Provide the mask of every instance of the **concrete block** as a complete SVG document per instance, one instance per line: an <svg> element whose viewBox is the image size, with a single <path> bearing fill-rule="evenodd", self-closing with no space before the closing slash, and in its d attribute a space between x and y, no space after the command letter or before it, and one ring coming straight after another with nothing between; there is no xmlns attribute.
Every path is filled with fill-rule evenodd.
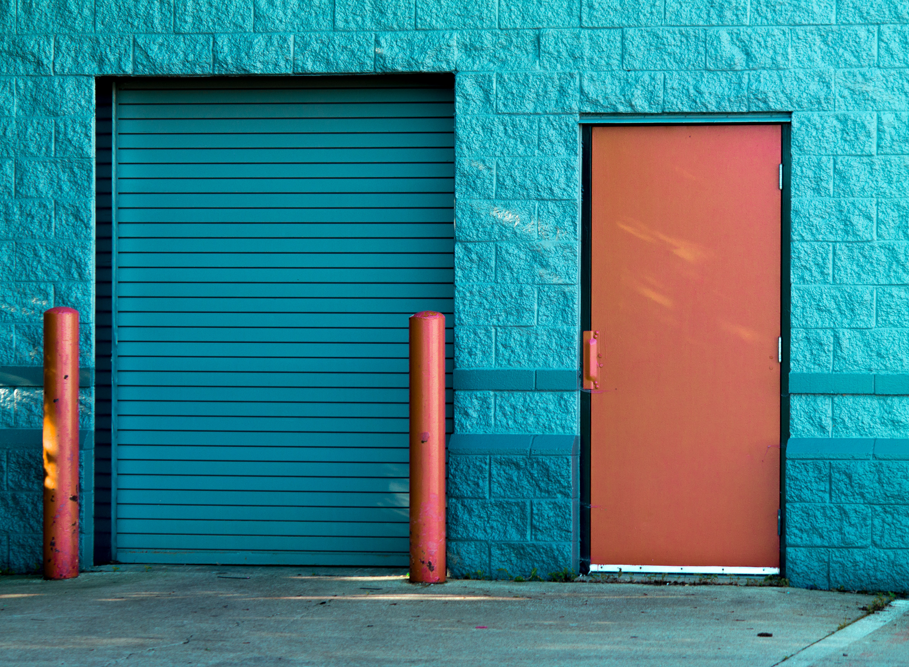
<svg viewBox="0 0 909 667"><path fill-rule="evenodd" d="M824 156L813 156L807 157L801 156L792 158L792 165L791 193L794 198L830 197L833 189L833 158Z"/></svg>
<svg viewBox="0 0 909 667"><path fill-rule="evenodd" d="M874 451L874 458L884 460L909 460L909 440L905 439L891 439L879 438L875 440Z"/></svg>
<svg viewBox="0 0 909 667"><path fill-rule="evenodd" d="M880 40L878 56L878 64L882 67L909 67L909 26L880 26ZM909 18L909 11L906 11L907 18Z"/></svg>
<svg viewBox="0 0 909 667"><path fill-rule="evenodd" d="M877 154L909 154L909 113L883 113L878 115Z"/></svg>
<svg viewBox="0 0 909 667"><path fill-rule="evenodd" d="M704 68L706 62L705 47L705 31L697 28L642 28L624 30L623 53L623 67L627 70L687 70Z"/></svg>
<svg viewBox="0 0 909 667"><path fill-rule="evenodd" d="M466 71L485 70L490 71L530 69L536 68L538 60L538 38L537 31L527 30L490 30L488 31L459 31L457 37L457 71Z"/></svg>
<svg viewBox="0 0 909 667"><path fill-rule="evenodd" d="M577 198L560 201L542 201L538 203L536 221L538 237L542 240L561 241L574 241L578 240L579 214Z"/></svg>
<svg viewBox="0 0 909 667"><path fill-rule="evenodd" d="M0 118L0 157L15 157L17 150L17 127L15 119L11 118Z"/></svg>
<svg viewBox="0 0 909 667"><path fill-rule="evenodd" d="M54 217L53 202L45 199L19 199L11 200L0 206L0 219L4 223L0 228L0 232L12 239L24 240L29 239L48 239L54 237Z"/></svg>
<svg viewBox="0 0 909 667"><path fill-rule="evenodd" d="M34 528L39 531L25 534L12 534L8 536L9 550L9 569L15 573L24 574L40 572L42 568L43 546L43 539L39 528Z"/></svg>
<svg viewBox="0 0 909 667"><path fill-rule="evenodd" d="M827 590L830 588L829 577L829 553L827 549L813 548L800 548L788 547L786 551L786 575L791 585L800 588Z"/></svg>
<svg viewBox="0 0 909 667"><path fill-rule="evenodd" d="M788 0L784 3L777 0L750 0L751 21L752 25L797 25L830 24L835 22L836 12L836 0Z"/></svg>
<svg viewBox="0 0 909 667"><path fill-rule="evenodd" d="M43 318L43 312L53 306L53 286L48 283L16 283L6 283L0 295L0 323L41 323Z"/></svg>
<svg viewBox="0 0 909 667"><path fill-rule="evenodd" d="M909 504L900 506L883 506L875 507L873 511L873 544L878 547L889 549L909 549Z"/></svg>
<svg viewBox="0 0 909 667"><path fill-rule="evenodd" d="M331 30L333 25L333 3L329 0L254 0L254 30L258 32L273 33L318 30Z"/></svg>
<svg viewBox="0 0 909 667"><path fill-rule="evenodd" d="M869 546L871 542L871 508L865 505L835 505L823 504L791 503L786 507L787 544L791 546L806 547L858 547Z"/></svg>
<svg viewBox="0 0 909 667"><path fill-rule="evenodd" d="M53 197L63 199L69 199L83 197L94 190L94 171L92 161L85 159L54 159L50 160L32 159L25 159L17 161L16 193L18 197L27 198Z"/></svg>
<svg viewBox="0 0 909 667"><path fill-rule="evenodd" d="M834 398L833 436L841 437L853 437L864 438L883 437L902 438L909 437L909 397L903 396L843 396Z"/></svg>
<svg viewBox="0 0 909 667"><path fill-rule="evenodd" d="M94 208L92 199L78 199L70 201L62 202L58 201L55 205L54 221L55 237L58 241L78 241L89 242L94 240L94 230L93 226L94 216Z"/></svg>
<svg viewBox="0 0 909 667"><path fill-rule="evenodd" d="M678 26L743 25L748 24L748 0L732 0L728 2L717 2L713 0L666 0L665 9L665 25Z"/></svg>
<svg viewBox="0 0 909 667"><path fill-rule="evenodd" d="M456 76L455 83L455 95L456 115L460 117L464 114L488 114L495 113L495 74L489 73L478 74L464 73L459 72ZM463 47L459 39L459 53Z"/></svg>
<svg viewBox="0 0 909 667"><path fill-rule="evenodd" d="M16 8L17 0L0 0L0 34L12 34L16 32ZM0 563L6 557L5 542L0 542ZM4 566L0 564L0 569Z"/></svg>
<svg viewBox="0 0 909 667"><path fill-rule="evenodd" d="M538 154L548 156L567 156L576 157L580 150L580 134L579 127L573 115L564 115L539 118L539 129Z"/></svg>
<svg viewBox="0 0 909 667"><path fill-rule="evenodd" d="M517 28L563 27L573 27L578 26L580 21L579 0L502 0L498 7L498 24L500 28L510 29Z"/></svg>
<svg viewBox="0 0 909 667"><path fill-rule="evenodd" d="M43 429L43 388L35 388L17 387L15 391L15 427L21 429ZM42 326L24 325L19 325L15 327L17 339L25 341L38 354L32 354L30 359L32 363L27 365L41 365L34 363L36 359L42 359L43 331ZM40 460L40 451L37 456Z"/></svg>
<svg viewBox="0 0 909 667"><path fill-rule="evenodd" d="M43 0L39 2L28 2L20 0L17 15L17 29L20 34L65 33L90 33L94 30L95 3L82 0Z"/></svg>
<svg viewBox="0 0 909 667"><path fill-rule="evenodd" d="M455 281L460 282L495 282L495 245L491 243L466 243L460 242L455 245Z"/></svg>
<svg viewBox="0 0 909 667"><path fill-rule="evenodd" d="M495 197L495 159L459 158L456 161L456 176L455 185L459 198L472 199L490 199Z"/></svg>
<svg viewBox="0 0 909 667"><path fill-rule="evenodd" d="M250 32L253 28L253 17L254 13L253 0L235 0L229 3L223 3L218 0L175 0L175 14L174 31L178 33L237 33ZM248 54L252 59L256 54Z"/></svg>
<svg viewBox="0 0 909 667"><path fill-rule="evenodd" d="M541 542L571 542L573 535L573 525L574 521L573 510L574 503L570 500L534 500L531 504L531 540Z"/></svg>
<svg viewBox="0 0 909 667"><path fill-rule="evenodd" d="M833 333L829 330L792 329L791 333L790 348L790 359L792 372L828 372L832 370L833 354Z"/></svg>
<svg viewBox="0 0 909 667"><path fill-rule="evenodd" d="M894 288L881 287L876 289L876 326L881 327L909 327L909 289L904 287Z"/></svg>
<svg viewBox="0 0 909 667"><path fill-rule="evenodd" d="M864 461L835 461L830 463L830 496L831 502L841 504L857 503L868 504L875 502L877 494L875 486L877 480L877 476L874 463Z"/></svg>
<svg viewBox="0 0 909 667"><path fill-rule="evenodd" d="M54 71L58 74L104 75L127 74L132 72L132 40L130 36L105 36L63 35L56 38L54 53Z"/></svg>
<svg viewBox="0 0 909 667"><path fill-rule="evenodd" d="M882 504L901 505L905 506L909 497L909 461L887 461L879 462L876 467L877 477L874 485L877 491L877 502Z"/></svg>
<svg viewBox="0 0 909 667"><path fill-rule="evenodd" d="M622 69L622 31L617 29L603 30L543 30L540 36L540 64L545 70L592 71Z"/></svg>
<svg viewBox="0 0 909 667"><path fill-rule="evenodd" d="M288 35L219 35L215 36L213 48L213 69L216 74L244 74L289 73L293 71L292 36Z"/></svg>
<svg viewBox="0 0 909 667"><path fill-rule="evenodd" d="M577 366L578 347L577 332L576 327L501 327L497 330L495 356L497 365L514 368L568 368ZM569 390L574 390L577 386L571 386ZM531 389L534 381L531 377Z"/></svg>
<svg viewBox="0 0 909 667"><path fill-rule="evenodd" d="M326 33L313 32L295 35L294 44L294 71L300 73L344 73L371 72L375 70L375 37L373 33Z"/></svg>
<svg viewBox="0 0 909 667"><path fill-rule="evenodd" d="M15 172L13 160L0 160L0 197L5 198L12 198L14 195L14 190ZM3 277L3 270L0 268L0 277ZM0 267L4 265L0 263Z"/></svg>
<svg viewBox="0 0 909 667"><path fill-rule="evenodd" d="M75 117L56 119L54 133L54 155L58 157L83 158L90 158L94 156L94 117Z"/></svg>
<svg viewBox="0 0 909 667"><path fill-rule="evenodd" d="M516 116L494 116L466 115L456 117L456 151L458 155L478 157L497 156L534 156L537 147L538 120L532 117Z"/></svg>
<svg viewBox="0 0 909 667"><path fill-rule="evenodd" d="M373 30L392 31L413 29L415 25L415 3L411 0L335 0L335 30Z"/></svg>
<svg viewBox="0 0 909 667"><path fill-rule="evenodd" d="M42 36L0 36L0 74L15 75L50 75L53 71L53 44L52 39Z"/></svg>
<svg viewBox="0 0 909 667"><path fill-rule="evenodd" d="M499 433L574 434L578 432L578 403L577 392L502 392L496 394L494 417L495 431Z"/></svg>
<svg viewBox="0 0 909 667"><path fill-rule="evenodd" d="M886 241L873 244L843 244L838 246L834 260L834 278L836 282L848 284L876 284L881 285L909 283L909 246L906 242Z"/></svg>
<svg viewBox="0 0 909 667"><path fill-rule="evenodd" d="M494 402L492 393L487 391L456 391L454 396L455 418L455 429L457 433L493 433L493 408Z"/></svg>
<svg viewBox="0 0 909 667"><path fill-rule="evenodd" d="M475 369L466 369L454 368L453 386L455 390L518 390L529 391L534 389L534 371L527 369Z"/></svg>
<svg viewBox="0 0 909 667"><path fill-rule="evenodd" d="M637 73L633 72L619 72L615 73L593 73L581 75L580 112L585 113L601 112L606 113L656 113L663 110L663 74L656 72Z"/></svg>
<svg viewBox="0 0 909 667"><path fill-rule="evenodd" d="M174 20L174 0L96 0L96 31L101 34L124 33L166 33L173 30Z"/></svg>
<svg viewBox="0 0 909 667"><path fill-rule="evenodd" d="M449 499L461 499L465 498L484 499L489 498L489 485L490 465L488 456L474 456L454 455L449 457L446 491Z"/></svg>
<svg viewBox="0 0 909 667"><path fill-rule="evenodd" d="M501 113L570 113L578 111L578 75L569 73L522 72L518 73L497 75L497 110Z"/></svg>
<svg viewBox="0 0 909 667"><path fill-rule="evenodd" d="M530 455L532 442L535 436L529 435L499 434L471 434L453 433L450 438L448 448L449 455L492 456L520 456L525 457Z"/></svg>
<svg viewBox="0 0 909 667"><path fill-rule="evenodd" d="M576 284L578 279L579 263L577 249L573 244L543 241L534 243L510 244L501 243L497 246L496 265L496 281L500 283L539 284Z"/></svg>
<svg viewBox="0 0 909 667"><path fill-rule="evenodd" d="M455 368L478 368L494 366L494 343L495 329L491 327L462 327L455 328Z"/></svg>
<svg viewBox="0 0 909 667"><path fill-rule="evenodd" d="M789 385L790 393L813 394L873 394L875 376L871 374L819 373L798 373L792 372L789 377Z"/></svg>
<svg viewBox="0 0 909 667"><path fill-rule="evenodd" d="M830 503L830 463L826 461L809 461L791 460L786 462L786 501L790 503Z"/></svg>
<svg viewBox="0 0 909 667"><path fill-rule="evenodd" d="M15 389L11 387L4 387L0 386L0 428L5 429L10 429L15 427ZM12 327L6 326L0 326L0 332L6 340L11 337ZM528 452L530 442L528 440ZM5 488L5 482L1 488Z"/></svg>
<svg viewBox="0 0 909 667"><path fill-rule="evenodd" d="M379 34L376 39L376 71L392 72L396 71L411 72L415 71L438 72L454 71L457 53L456 33L449 31L417 31Z"/></svg>
<svg viewBox="0 0 909 667"><path fill-rule="evenodd" d="M877 30L873 27L840 27L815 26L803 28L795 28L790 31L792 63L801 68L811 69L830 68L856 68L874 66L877 47Z"/></svg>
<svg viewBox="0 0 909 667"><path fill-rule="evenodd" d="M850 590L883 591L906 591L909 578L909 550L872 549L839 549L831 550L831 588L843 587Z"/></svg>
<svg viewBox="0 0 909 667"><path fill-rule="evenodd" d="M909 332L901 329L885 329L863 330L843 330L835 332L833 370L839 372L904 372L909 371L909 338Z"/></svg>
<svg viewBox="0 0 909 667"><path fill-rule="evenodd" d="M535 324L536 298L536 291L533 286L472 283L455 286L456 298L455 325L494 325L527 326Z"/></svg>
<svg viewBox="0 0 909 667"><path fill-rule="evenodd" d="M719 29L707 31L706 47L707 69L716 70L784 69L790 67L789 30L782 28L741 28L739 29Z"/></svg>
<svg viewBox="0 0 909 667"><path fill-rule="evenodd" d="M805 438L793 437L788 440L786 451L786 461L803 460L848 460L861 461L870 459L874 445L873 439L863 438Z"/></svg>
<svg viewBox="0 0 909 667"><path fill-rule="evenodd" d="M832 403L830 397L821 395L790 395L790 431L793 438L821 438L830 436L832 427Z"/></svg>
<svg viewBox="0 0 909 667"><path fill-rule="evenodd" d="M91 246L64 244L53 242L23 242L15 244L13 256L15 276L17 280L27 281L50 280L62 280L87 281L93 279L93 268L94 256Z"/></svg>
<svg viewBox="0 0 909 667"><path fill-rule="evenodd" d="M534 202L524 201L496 200L470 200L458 199L455 209L456 227L456 238L460 241L509 240L518 241L533 240L537 239L537 226L534 219L535 207Z"/></svg>
<svg viewBox="0 0 909 667"><path fill-rule="evenodd" d="M835 161L834 178L834 196L865 197L871 196L888 197L901 197L906 193L902 185L909 177L909 156L884 156L876 158L839 158Z"/></svg>
<svg viewBox="0 0 909 667"><path fill-rule="evenodd" d="M213 39L211 35L137 35L135 39L134 52L134 70L135 74L158 75L201 74L211 73L213 60Z"/></svg>
<svg viewBox="0 0 909 667"><path fill-rule="evenodd" d="M733 72L678 72L667 74L664 107L666 112L742 112L748 110L748 74Z"/></svg>
<svg viewBox="0 0 909 667"><path fill-rule="evenodd" d="M829 286L819 287L797 286L792 288L791 321L793 326L804 328L869 328L875 325L874 289L869 287L851 287Z"/></svg>
<svg viewBox="0 0 909 667"><path fill-rule="evenodd" d="M446 0L416 0L416 28L420 30L496 28L496 0L481 0L469 3L453 3Z"/></svg>
<svg viewBox="0 0 909 667"><path fill-rule="evenodd" d="M449 538L446 543L447 547L447 564L452 578L483 578L489 576L490 572L489 545L486 541L456 541Z"/></svg>
<svg viewBox="0 0 909 667"><path fill-rule="evenodd" d="M829 284L832 280L832 244L826 243L813 243L794 241L791 247L791 279L793 284L801 285L820 284Z"/></svg>
<svg viewBox="0 0 909 667"><path fill-rule="evenodd" d="M621 0L581 0L581 27L653 26L662 24L664 15L664 0L643 0L635 3L631 3Z"/></svg>
<svg viewBox="0 0 909 667"><path fill-rule="evenodd" d="M15 115L15 89L16 91L15 79L9 78L0 78L0 116L11 116Z"/></svg>
<svg viewBox="0 0 909 667"><path fill-rule="evenodd" d="M447 533L450 540L493 540L497 541L516 540L527 540L530 532L530 515L529 502L525 500L482 500L474 499L464 500L451 498L448 503L447 522Z"/></svg>
<svg viewBox="0 0 909 667"><path fill-rule="evenodd" d="M909 107L909 70L899 69L882 71L877 69L845 69L836 71L836 109L844 111L862 111L875 110L880 112L893 111L906 111Z"/></svg>
<svg viewBox="0 0 909 667"><path fill-rule="evenodd" d="M16 123L16 134L15 153L19 158L32 157L48 157L54 154L54 119L38 118L33 119L19 119Z"/></svg>
<svg viewBox="0 0 909 667"><path fill-rule="evenodd" d="M540 287L538 293L537 324L545 326L573 326L577 321L578 288L573 286L562 286L548 285Z"/></svg>
<svg viewBox="0 0 909 667"><path fill-rule="evenodd" d="M831 70L770 70L751 73L749 80L750 109L754 111L830 111L834 110L833 75Z"/></svg>
<svg viewBox="0 0 909 667"><path fill-rule="evenodd" d="M39 491L24 493L8 493L0 494L0 531L7 533L24 533L41 532L43 524L43 503L40 488L41 480L39 480Z"/></svg>
<svg viewBox="0 0 909 667"><path fill-rule="evenodd" d="M871 113L858 114L854 113L840 114L797 113L793 115L792 130L792 152L801 155L873 155L876 150L876 115Z"/></svg>
<svg viewBox="0 0 909 667"><path fill-rule="evenodd" d="M794 240L805 241L870 241L874 239L875 214L875 201L870 199L836 199L814 198L797 198L792 200L792 236Z"/></svg>
<svg viewBox="0 0 909 667"><path fill-rule="evenodd" d="M494 565L498 563L505 572L507 577L522 576L526 578L534 572L545 580L553 573L557 573L567 569L577 569L577 563L573 562L571 544L566 542L556 543L537 542L539 543L494 543L490 545L491 561Z"/></svg>
<svg viewBox="0 0 909 667"><path fill-rule="evenodd" d="M901 0L839 0L837 7L837 20L841 23L904 23L909 22L909 7Z"/></svg>
<svg viewBox="0 0 909 667"><path fill-rule="evenodd" d="M93 303L94 284L87 282L71 282L69 283L56 283L53 290L53 307L65 306L76 309L80 315L80 324L90 323L94 320Z"/></svg>
<svg viewBox="0 0 909 667"><path fill-rule="evenodd" d="M12 517L12 521L17 523L19 527L11 526L5 529L17 532L30 532L35 528L33 518L38 517L38 526L42 525L41 511L44 476L44 469L42 453L41 449L12 450L7 453L7 490L14 492L23 492L37 494L39 509L37 513L33 510L34 500L29 500L25 493L11 494L21 498L17 502L24 510L16 516Z"/></svg>
<svg viewBox="0 0 909 667"><path fill-rule="evenodd" d="M577 198L580 185L580 171L577 159L565 158L512 158L498 160L496 167L496 194L502 199L547 199L552 200Z"/></svg>
<svg viewBox="0 0 909 667"><path fill-rule="evenodd" d="M94 79L86 76L46 77L35 77L21 78L16 80L16 114L20 117L31 117L35 116L56 117L80 115L92 115L95 109L94 86Z"/></svg>

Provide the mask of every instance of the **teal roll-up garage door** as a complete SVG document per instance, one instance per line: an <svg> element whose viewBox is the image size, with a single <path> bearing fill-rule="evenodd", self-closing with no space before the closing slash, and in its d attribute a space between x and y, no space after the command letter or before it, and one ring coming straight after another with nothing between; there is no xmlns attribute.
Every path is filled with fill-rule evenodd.
<svg viewBox="0 0 909 667"><path fill-rule="evenodd" d="M408 548L407 323L409 314L427 309L453 314L453 93L450 79L374 78L137 82L120 85L115 92L115 204L113 394L114 558L123 562L233 563L316 565L406 565Z"/></svg>

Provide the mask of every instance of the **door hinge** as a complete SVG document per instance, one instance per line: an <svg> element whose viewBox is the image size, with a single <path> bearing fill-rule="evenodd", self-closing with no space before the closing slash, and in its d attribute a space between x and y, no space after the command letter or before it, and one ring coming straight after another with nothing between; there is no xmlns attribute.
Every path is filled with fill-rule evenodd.
<svg viewBox="0 0 909 667"><path fill-rule="evenodd" d="M778 536L782 535L781 534L781 522L782 516L781 509L779 509L777 515L777 528Z"/></svg>
<svg viewBox="0 0 909 667"><path fill-rule="evenodd" d="M783 190L783 163L779 164L779 190Z"/></svg>
<svg viewBox="0 0 909 667"><path fill-rule="evenodd" d="M782 338L778 336L778 361L781 365L782 361Z"/></svg>

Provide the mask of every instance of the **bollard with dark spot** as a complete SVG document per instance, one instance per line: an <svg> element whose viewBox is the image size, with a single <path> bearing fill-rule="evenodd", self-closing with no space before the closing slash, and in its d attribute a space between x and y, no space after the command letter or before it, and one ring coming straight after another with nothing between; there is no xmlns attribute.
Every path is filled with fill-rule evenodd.
<svg viewBox="0 0 909 667"><path fill-rule="evenodd" d="M78 384L79 370L79 313L71 308L57 307L44 313L44 401L43 450L45 477L44 486L44 576L48 579L66 579L78 576L79 516L78 480L79 464Z"/></svg>
<svg viewBox="0 0 909 667"><path fill-rule="evenodd" d="M445 319L441 313L421 312L411 317L409 323L410 357L410 581L416 583L444 583L446 578L445 434Z"/></svg>

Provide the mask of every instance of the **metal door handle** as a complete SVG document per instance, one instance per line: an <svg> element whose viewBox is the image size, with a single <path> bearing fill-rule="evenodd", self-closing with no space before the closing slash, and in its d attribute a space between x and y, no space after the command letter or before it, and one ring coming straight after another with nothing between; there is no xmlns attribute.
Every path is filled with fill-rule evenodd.
<svg viewBox="0 0 909 667"><path fill-rule="evenodd" d="M599 389L599 370L602 366L601 360L602 356L598 346L598 339L599 331L583 331L583 389L588 390Z"/></svg>

